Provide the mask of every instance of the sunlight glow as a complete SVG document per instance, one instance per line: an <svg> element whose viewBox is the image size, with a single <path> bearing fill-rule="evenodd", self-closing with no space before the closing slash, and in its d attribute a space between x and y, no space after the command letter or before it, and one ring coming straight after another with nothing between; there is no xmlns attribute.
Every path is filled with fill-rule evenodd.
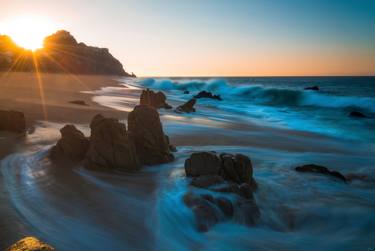
<svg viewBox="0 0 375 251"><path fill-rule="evenodd" d="M43 47L43 41L45 37L55 32L58 28L49 20L45 20L39 17L31 17L20 17L8 20L0 23L0 34L9 35L13 40L16 44L26 49L33 50L33 51L39 49Z"/></svg>

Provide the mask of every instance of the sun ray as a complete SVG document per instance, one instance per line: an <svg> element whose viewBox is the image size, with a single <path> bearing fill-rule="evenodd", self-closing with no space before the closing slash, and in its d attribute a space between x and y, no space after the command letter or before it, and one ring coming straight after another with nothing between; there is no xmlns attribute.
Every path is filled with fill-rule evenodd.
<svg viewBox="0 0 375 251"><path fill-rule="evenodd" d="M35 69L35 73L37 80L38 86L41 102L42 108L43 110L44 120L48 120L48 118L46 106L44 92L43 84L39 69L39 64L37 59L34 52L33 54L33 60Z"/></svg>

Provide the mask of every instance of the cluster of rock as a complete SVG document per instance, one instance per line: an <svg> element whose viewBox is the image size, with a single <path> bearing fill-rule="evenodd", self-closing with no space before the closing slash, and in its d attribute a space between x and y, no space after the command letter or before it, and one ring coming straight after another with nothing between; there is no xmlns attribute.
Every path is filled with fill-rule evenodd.
<svg viewBox="0 0 375 251"><path fill-rule="evenodd" d="M51 246L41 241L34 237L25 237L14 244L5 250L6 251L55 251L55 249Z"/></svg>
<svg viewBox="0 0 375 251"><path fill-rule="evenodd" d="M96 115L90 123L91 135L88 139L77 129L72 125L67 125L61 129L61 138L54 147L50 150L50 156L53 161L65 161L82 162L86 168L93 169L120 169L128 171L136 171L143 165L149 165L165 163L172 161L174 157L171 151L173 148L169 143L169 139L164 133L157 110L149 106L140 105L135 107L133 111L129 113L128 120L128 131L126 125L113 118L106 118L101 115Z"/></svg>
<svg viewBox="0 0 375 251"><path fill-rule="evenodd" d="M89 46L83 43L78 43L74 37L67 31L61 30L45 38L44 43L44 48L34 52L26 50L18 46L7 36L0 36L0 71L20 71L31 72L36 70L35 63L33 57L37 58L38 64L38 70L42 72L55 72L81 74L92 74L115 75L134 77L136 75L127 73L120 62L110 54L108 49Z"/></svg>
<svg viewBox="0 0 375 251"><path fill-rule="evenodd" d="M143 105L147 105L153 107L157 109L162 108L167 109L171 109L172 107L166 101L167 98L166 97L164 93L159 91L160 92L155 93L155 92L149 89L145 89L147 90L143 90L140 97L140 104Z"/></svg>
<svg viewBox="0 0 375 251"><path fill-rule="evenodd" d="M220 95L215 95L210 92L206 91L202 91L200 92L196 95L193 97L197 99L203 98L207 98L219 100L223 100L222 99Z"/></svg>
<svg viewBox="0 0 375 251"><path fill-rule="evenodd" d="M180 113L189 113L194 112L197 110L194 107L194 106L196 103L196 99L194 98L192 99L191 99L182 105L178 106L175 110L175 112Z"/></svg>
<svg viewBox="0 0 375 251"><path fill-rule="evenodd" d="M26 126L26 122L25 117L23 113L18 111L10 111L0 110L0 131L7 131L17 133L21 133L25 132Z"/></svg>
<svg viewBox="0 0 375 251"><path fill-rule="evenodd" d="M233 155L224 153L219 155L213 152L201 152L193 153L185 162L185 172L187 177L191 178L190 185L197 188L206 189L208 193L200 193L188 192L184 197L184 201L187 206L193 210L195 217L198 231L208 231L210 227L222 220L234 219L237 222L247 225L254 225L260 217L260 213L252 193L257 189L257 185L253 177L253 172L251 160L247 156L240 154ZM210 192L222 193L222 196L213 195ZM231 200L227 195L234 195Z"/></svg>

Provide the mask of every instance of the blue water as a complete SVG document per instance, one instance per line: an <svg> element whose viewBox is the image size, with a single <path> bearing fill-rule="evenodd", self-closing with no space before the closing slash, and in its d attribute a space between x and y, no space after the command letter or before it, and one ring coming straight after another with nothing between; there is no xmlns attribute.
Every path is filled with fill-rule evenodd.
<svg viewBox="0 0 375 251"><path fill-rule="evenodd" d="M0 200L6 202L14 209L12 217L8 216L0 220L11 220L11 225L17 226L19 236L34 235L51 244L59 250L251 250L375 250L375 118L375 78L147 78L131 79L123 78L118 87L106 87L95 92L93 100L105 106L124 111L130 111L138 103L141 90L147 88L163 91L167 95L169 103L175 107L188 100L199 91L206 90L222 95L223 101L200 99L197 104L197 113L179 115L172 110L159 110L165 132L177 146L176 161L165 165L145 167L138 173L129 175L94 172L78 166L72 169L53 167L46 157L48 149L59 139L58 129L64 124L43 123L36 127L36 131L25 138L29 148L9 156L0 162ZM260 222L256 226L247 227L228 220L216 225L206 233L196 231L193 213L184 204L182 198L190 188L184 173L184 160L195 151L212 151L247 154L253 161L254 174L259 186L255 198L261 212ZM319 175L296 173L292 167L309 163L320 164L341 172L345 175L353 173L366 176L366 180L356 180L347 184ZM347 116L353 109L369 115L368 119L355 119ZM304 87L317 85L322 89L318 92L304 91ZM89 135L88 125L78 125L85 134ZM6 246L0 237L0 247ZM183 94L183 90L189 90L191 94Z"/></svg>

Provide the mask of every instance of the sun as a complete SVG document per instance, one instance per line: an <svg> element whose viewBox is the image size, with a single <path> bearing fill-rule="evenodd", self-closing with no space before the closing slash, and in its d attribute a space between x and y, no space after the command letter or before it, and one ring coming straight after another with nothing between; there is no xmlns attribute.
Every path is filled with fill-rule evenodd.
<svg viewBox="0 0 375 251"><path fill-rule="evenodd" d="M17 45L26 49L34 51L43 47L43 41L45 37L53 33L57 30L56 26L49 20L38 17L24 16L26 17L20 17L0 22L0 34L9 35Z"/></svg>

